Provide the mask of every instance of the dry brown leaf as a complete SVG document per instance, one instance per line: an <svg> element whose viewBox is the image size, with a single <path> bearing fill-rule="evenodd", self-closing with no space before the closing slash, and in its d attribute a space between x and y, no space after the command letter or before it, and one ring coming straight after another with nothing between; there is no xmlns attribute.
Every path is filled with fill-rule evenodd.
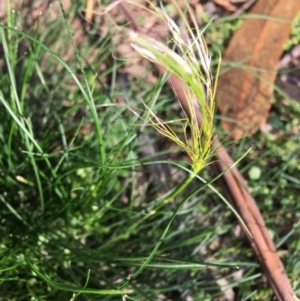
<svg viewBox="0 0 300 301"><path fill-rule="evenodd" d="M290 34L291 22L300 9L300 1L270 0L259 0L251 9L250 13L264 15L263 19L258 18L245 20L242 26L236 33L231 40L229 45L225 52L223 60L231 63L235 63L237 67L234 68L219 77L219 81L217 94L218 106L222 114L227 117L222 123L223 127L231 132L233 139L238 139L243 136L251 134L257 131L261 126L265 124L271 104L271 99L273 91L273 84L276 78L278 61L283 51L283 46Z"/></svg>
<svg viewBox="0 0 300 301"><path fill-rule="evenodd" d="M236 7L235 6L231 4L229 0L214 0L215 3L221 6L227 10L232 12L236 11Z"/></svg>
<svg viewBox="0 0 300 301"><path fill-rule="evenodd" d="M126 39L126 35L119 33L115 33L113 37L113 44L117 45L115 56L120 59L126 60L126 64L118 70L121 73L126 74L129 80L136 78L141 78L151 83L157 82L157 79L147 67L148 63L146 60L139 56L137 56L135 51L129 44L128 40ZM145 0L137 0L134 4L128 3L126 4L130 13L134 15L135 21L138 25L141 32L156 39L160 40L166 36L168 32L167 26L153 14L147 12L146 8L147 4ZM122 25L124 22L123 14L120 13L117 7L114 7L109 13L109 18L113 19L115 23ZM111 26L108 21L104 21L100 29L100 32L105 35L111 31Z"/></svg>

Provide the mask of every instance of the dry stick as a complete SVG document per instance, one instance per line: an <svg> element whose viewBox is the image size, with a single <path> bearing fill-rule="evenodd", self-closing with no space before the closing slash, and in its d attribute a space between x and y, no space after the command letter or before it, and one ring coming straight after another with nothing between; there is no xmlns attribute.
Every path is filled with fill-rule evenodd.
<svg viewBox="0 0 300 301"><path fill-rule="evenodd" d="M295 300L297 299L293 291L289 280L284 269L284 267L277 253L273 242L270 237L262 216L254 200L249 193L246 187L240 184L238 178L234 174L239 174L239 178L242 178L237 168L233 167L233 169L224 174L223 179L225 181L227 189L236 208L252 234L254 238L247 236L261 264L264 268L268 279L278 300ZM233 164L232 160L225 149L222 146L220 142L216 139L214 142L214 147L216 147L216 155L221 170L224 171ZM243 232L247 235L246 231Z"/></svg>
<svg viewBox="0 0 300 301"><path fill-rule="evenodd" d="M276 296L279 301L292 301L299 300L295 295L282 263L276 252L275 246L270 237L263 218L254 200L251 196L247 188L246 182L237 168L233 165L233 161L225 149L216 137L212 142L215 149L215 155L217 159L218 165L221 171L226 171L229 167L234 166L222 176L232 201L251 233L252 237L243 229L262 266L264 269L269 282ZM183 108L189 114L190 110L184 88L184 83L175 76L171 74L168 79L168 83L176 94ZM126 2L121 2L118 7L124 15L128 22L130 22L133 29L139 32L139 27L131 13L126 7ZM202 124L202 116L199 108L196 108L196 115L199 126ZM165 69L159 65L156 66L162 76L165 72Z"/></svg>
<svg viewBox="0 0 300 301"><path fill-rule="evenodd" d="M86 20L90 23L92 21L93 11L94 4L94 0L87 0L86 9L85 16Z"/></svg>

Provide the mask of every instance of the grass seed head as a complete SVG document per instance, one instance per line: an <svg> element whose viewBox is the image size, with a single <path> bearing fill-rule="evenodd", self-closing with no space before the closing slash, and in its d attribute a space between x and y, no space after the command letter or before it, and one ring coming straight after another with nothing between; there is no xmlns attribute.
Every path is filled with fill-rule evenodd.
<svg viewBox="0 0 300 301"><path fill-rule="evenodd" d="M167 121L162 121L146 106L149 118L151 124L158 132L172 140L184 150L188 154L191 159L192 170L196 173L206 166L211 155L211 145L214 132L213 123L214 107L215 87L213 83L213 77L211 73L211 59L202 33L199 28L192 10L186 2L186 13L179 8L175 0L171 2L176 8L182 22L181 26L177 25L174 20L169 17L163 7L159 8L149 1L149 7L146 11L152 11L155 15L163 20L168 27L172 37L171 41L176 47L176 52L163 43L148 36L128 30L128 34L131 46L141 55L152 62L160 65L172 74L178 77L185 85L185 93L187 97L190 114L184 129L189 127L191 134L191 139L186 139L182 141L169 125ZM196 116L196 110L201 110L203 121L201 127L198 123Z"/></svg>

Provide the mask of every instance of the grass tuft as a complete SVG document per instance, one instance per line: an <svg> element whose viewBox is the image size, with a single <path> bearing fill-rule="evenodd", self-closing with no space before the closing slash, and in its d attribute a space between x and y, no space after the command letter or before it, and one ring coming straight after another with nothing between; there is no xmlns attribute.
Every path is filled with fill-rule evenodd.
<svg viewBox="0 0 300 301"><path fill-rule="evenodd" d="M129 82L119 71L120 60L115 59L114 31L104 35L95 35L97 27L81 34L76 22L80 7L73 6L63 14L60 10L55 21L45 28L43 17L27 31L16 25L23 24L22 13L8 10L7 23L0 24L1 51L3 55L0 72L0 187L1 232L0 245L1 297L6 300L201 300L223 299L226 292L234 292L242 300L271 300L272 296L249 247L237 233L238 229L232 219L232 210L220 202L220 189L210 186L214 180L209 165L210 145L214 132L214 88L210 68L210 58L202 37L202 31L193 24L188 27L189 11L180 14L190 37L189 41L183 38L177 26L167 15L163 7L152 11L169 24L175 52L165 45L139 35L133 36L132 42L140 51L153 58L187 82L186 89L192 110L196 102L205 117L202 129L198 129L194 121L179 117L172 93L165 86L166 76L153 85L142 80ZM266 136L258 133L254 141L247 140L238 148L231 148L231 154L237 159L253 144L253 151L239 165L246 176L252 167L259 166L262 171L259 180L249 179L253 194L259 201L269 228L272 232L295 288L295 292L299 294L299 204L296 197L299 191L299 140L297 134L299 106L277 101L275 110L289 119L280 119L280 129ZM175 141L177 148L153 132L157 129ZM202 181L200 188L198 181L185 180L186 173ZM184 150L190 163L188 167L183 152L177 152L178 148ZM176 202L169 201L172 195L176 195ZM199 66L194 64L195 60L202 62ZM154 150L145 154L144 149ZM78 43L77 37L85 37ZM224 134L217 129L219 137Z"/></svg>

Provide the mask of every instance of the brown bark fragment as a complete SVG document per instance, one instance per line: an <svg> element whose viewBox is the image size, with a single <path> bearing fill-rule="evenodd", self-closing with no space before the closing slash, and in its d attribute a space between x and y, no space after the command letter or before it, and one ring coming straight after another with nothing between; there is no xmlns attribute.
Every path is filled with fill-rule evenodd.
<svg viewBox="0 0 300 301"><path fill-rule="evenodd" d="M261 126L265 124L271 104L271 100L273 92L273 85L276 78L278 61L283 51L283 46L289 37L292 20L300 10L300 1L270 0L260 0L253 7L249 13L252 14L259 14L263 18L246 19L240 28L232 38L223 58L224 61L235 65L232 69L219 77L217 96L218 106L222 114L227 117L223 120L222 125L225 129L231 132L233 139L238 139L245 135L249 135L257 131Z"/></svg>

